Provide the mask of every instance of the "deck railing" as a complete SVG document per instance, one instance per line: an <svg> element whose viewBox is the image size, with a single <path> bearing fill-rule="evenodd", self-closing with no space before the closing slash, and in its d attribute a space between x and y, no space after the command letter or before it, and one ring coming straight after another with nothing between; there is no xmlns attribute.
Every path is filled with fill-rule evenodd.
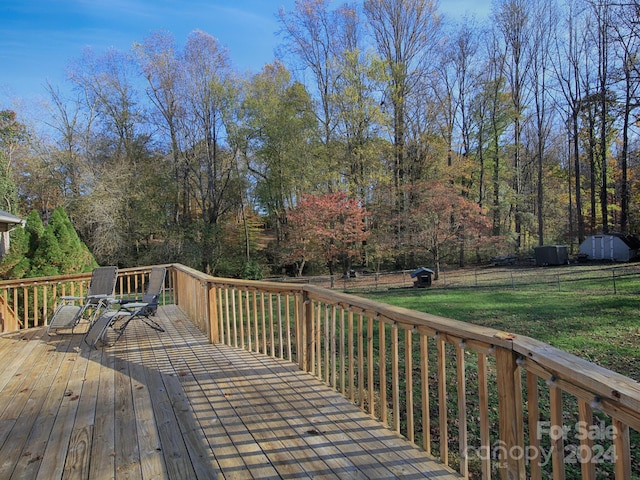
<svg viewBox="0 0 640 480"><path fill-rule="evenodd" d="M91 276L91 272L79 274L23 279L15 281L0 281L0 332L13 331L21 329L46 325L49 319L55 310L59 297L64 296L74 296L83 297L88 291ZM122 269L118 270L118 278L115 288L115 297L121 297L142 294L152 267ZM165 283L165 294L160 300L162 304L172 301L170 296L172 291L172 277L168 274Z"/></svg>
<svg viewBox="0 0 640 480"><path fill-rule="evenodd" d="M631 479L640 472L640 385L632 380L533 339L384 304L314 286L214 278L181 265L171 265L169 278L174 301L212 340L295 363L347 397L359 407L465 476L488 478L589 478Z"/></svg>

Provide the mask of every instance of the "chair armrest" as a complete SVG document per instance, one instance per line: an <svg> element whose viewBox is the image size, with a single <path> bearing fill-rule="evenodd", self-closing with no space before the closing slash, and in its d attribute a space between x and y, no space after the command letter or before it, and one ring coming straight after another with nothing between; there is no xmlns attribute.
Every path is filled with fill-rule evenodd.
<svg viewBox="0 0 640 480"><path fill-rule="evenodd" d="M140 299L136 297L131 297L133 298L120 298L116 300L116 302L122 305L126 305L132 303L140 302Z"/></svg>
<svg viewBox="0 0 640 480"><path fill-rule="evenodd" d="M148 303L140 302L129 302L124 304L123 303L123 307L127 309L136 309L145 307L149 305Z"/></svg>

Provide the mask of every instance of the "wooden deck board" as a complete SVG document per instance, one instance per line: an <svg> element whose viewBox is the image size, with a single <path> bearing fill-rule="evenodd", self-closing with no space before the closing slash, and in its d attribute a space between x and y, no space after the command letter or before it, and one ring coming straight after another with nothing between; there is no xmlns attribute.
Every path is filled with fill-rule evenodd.
<svg viewBox="0 0 640 480"><path fill-rule="evenodd" d="M115 345L93 350L83 344L81 335L46 335L43 328L0 336L0 353L5 361L0 362L0 478L87 479L156 479L345 478L460 478L449 470L357 409L339 394L287 362L220 345L210 345L205 336L174 306L160 308L157 320L168 330L163 333L152 330L140 322L133 322Z"/></svg>
<svg viewBox="0 0 640 480"><path fill-rule="evenodd" d="M3 395L0 401L7 402L2 416L3 438L4 442L0 450L0 478L8 478L18 464L23 467L25 461L32 463L40 462L43 452L27 447L35 447L40 428L50 424L50 432L56 417L57 411L56 402L58 406L65 392L60 387L63 382L65 387L69 373L71 362L64 362L70 342L66 340L55 348L47 347L34 349L35 364L27 367L28 373L22 378L22 382L14 388L10 389L7 396ZM46 402L48 397L54 405L50 408ZM23 377L19 370L14 376ZM32 438L31 429L36 429ZM54 413L50 412L51 408L56 409ZM29 439L34 439L30 444Z"/></svg>
<svg viewBox="0 0 640 480"><path fill-rule="evenodd" d="M115 431L115 446L116 478L142 478L138 447L136 418L133 406L132 383L134 379L130 376L129 367L131 362L121 354L127 342L124 338L122 343L118 343L113 349L116 355L115 370L115 408L117 420Z"/></svg>
<svg viewBox="0 0 640 480"><path fill-rule="evenodd" d="M76 416L80 402L86 370L88 366L89 360L80 355L77 347L68 349L62 364L64 368L59 369L55 382L58 382L57 388L50 390L48 396L52 405L51 415L53 416L53 423L52 427L43 428L43 443L34 453L42 456L41 461L34 473L39 471L50 472L51 478L61 478L66 468L72 469L76 462L75 456L76 448L68 448L73 435ZM62 348L66 338L56 345L59 351L64 352ZM69 336L67 341L70 346L73 340ZM34 478L34 475L24 478ZM14 476L19 476L14 471ZM36 466L35 461L32 466Z"/></svg>
<svg viewBox="0 0 640 480"><path fill-rule="evenodd" d="M90 445L95 431L94 427L96 418L96 399L99 392L102 350L93 350L87 355L79 357L86 359L87 365L82 378L82 388L75 420L64 470L63 479L81 479L89 477L90 457Z"/></svg>
<svg viewBox="0 0 640 480"><path fill-rule="evenodd" d="M131 385L133 397L133 404L135 412L137 439L139 445L140 465L143 478L165 478L167 474L162 459L161 441L155 425L155 419L153 409L153 402L146 385L147 379L142 361L141 350L130 345L126 336L122 338L127 344L127 348L130 352L129 357L131 361L130 366Z"/></svg>
<svg viewBox="0 0 640 480"><path fill-rule="evenodd" d="M102 352L101 363L104 367L100 369L98 395L95 400L95 421L93 427L93 444L102 446L99 448L90 448L89 461L89 478L111 479L115 478L115 366L115 357L105 350L99 350Z"/></svg>

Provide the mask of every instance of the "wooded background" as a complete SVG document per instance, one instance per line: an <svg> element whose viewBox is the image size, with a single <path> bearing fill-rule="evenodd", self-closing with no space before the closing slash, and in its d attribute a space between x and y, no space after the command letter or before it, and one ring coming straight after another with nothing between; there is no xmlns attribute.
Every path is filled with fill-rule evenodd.
<svg viewBox="0 0 640 480"><path fill-rule="evenodd" d="M129 51L86 52L68 66L68 85L47 85L48 109L37 120L6 106L0 119L1 208L24 217L36 210L46 223L56 207L64 207L79 235L99 263L129 266L177 261L210 273L254 278L270 274L398 268L482 262L497 254L529 255L536 245L563 243L574 253L586 235L598 232L638 233L638 59L640 5L638 1L582 0L497 0L486 23L470 18L455 23L441 17L435 0L369 0L342 5L326 0L299 0L292 12L279 11L282 45L278 58L255 74L236 72L229 54L212 34L194 30L181 45L169 32L155 32L135 43Z"/></svg>

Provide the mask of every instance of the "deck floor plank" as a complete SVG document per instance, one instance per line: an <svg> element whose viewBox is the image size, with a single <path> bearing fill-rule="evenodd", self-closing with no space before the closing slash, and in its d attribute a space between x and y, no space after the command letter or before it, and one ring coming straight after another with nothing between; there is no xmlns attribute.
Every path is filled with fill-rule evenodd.
<svg viewBox="0 0 640 480"><path fill-rule="evenodd" d="M105 349L100 349L103 353L101 358L102 362L99 377L98 395L95 399L95 419L91 444L89 467L89 479L103 479L107 480L115 478L115 423L116 419L115 412L115 356ZM99 448L93 447L99 444Z"/></svg>
<svg viewBox="0 0 640 480"><path fill-rule="evenodd" d="M88 360L79 355L75 343L76 339L69 337L56 345L56 355L61 357L61 363L54 380L50 385L44 403L40 409L21 458L16 467L13 476L17 478L35 478L42 462L50 462L56 466L56 475L61 475L66 461L67 454L58 446L69 442L82 386L82 381L88 364Z"/></svg>
<svg viewBox="0 0 640 480"><path fill-rule="evenodd" d="M116 416L115 441L116 478L133 479L142 477L137 438L135 412L133 406L133 401L131 379L129 368L130 363L122 354L126 346L126 338L111 348L116 356L115 369L115 392L116 396L115 409Z"/></svg>
<svg viewBox="0 0 640 480"><path fill-rule="evenodd" d="M193 336L185 333L183 326L189 322L180 322L175 325L174 335L159 337L165 349L173 349L177 354L172 360L181 388L185 391L198 426L194 425L192 434L201 434L206 438L215 459L218 474L224 478L273 478L277 475L262 452L257 449L224 393L222 386L210 383L202 385L198 380L204 371L200 365L203 357L202 346L209 344L204 337L197 342L193 342ZM211 417L213 411L216 417ZM209 444L211 438L214 442Z"/></svg>
<svg viewBox="0 0 640 480"><path fill-rule="evenodd" d="M296 397L273 399L275 401L288 403L291 411L298 412L298 415L290 420L290 427L306 437L310 447L316 450L324 448L321 452L328 458L348 458L350 462L348 465L335 465L336 471L346 473L346 478L353 478L360 470L367 470L369 478L391 478L392 474L387 465L382 464L375 456L369 453L367 448L364 452L359 444L353 441L362 442L362 438L355 438L346 434L342 428L335 424L334 420L322 414L318 407L332 404L333 393L327 397L323 397L320 404L314 404L314 394L308 390L306 382L301 382L296 378L295 373L290 371L286 367L281 370L274 369L272 375L285 384L281 391L295 391L299 393ZM345 455L344 449L346 449L352 455ZM271 394L277 396L277 391Z"/></svg>
<svg viewBox="0 0 640 480"><path fill-rule="evenodd" d="M281 403L290 405L288 411L297 413L289 417L289 428L305 438L310 451L319 452L333 468L333 472L337 475L345 474L347 478L354 478L356 471L366 470L370 478L391 478L396 475L389 467L389 463L383 463L370 453L372 445L363 451L360 446L365 438L369 445L374 438L367 431L381 427L374 421L356 430L359 436L348 436L344 434L344 428L337 425L335 421L322 413L322 409L337 403L343 405L342 397L334 392L328 393L323 390L323 395L318 397L314 387L323 389L321 383L289 368L284 362L274 368L272 360L264 357L256 359L262 364L262 368L269 368L271 378L278 379L279 388L269 392L273 388L270 382L265 382L259 388L267 391L266 395L270 403L277 404ZM344 448L350 449L352 453L358 451L358 455L344 455ZM402 475L419 473L415 470L410 471L404 470ZM297 392L297 395L279 395L283 392ZM352 422L347 428L351 429L356 425ZM385 434L395 435L384 429ZM357 445L356 449L352 449L352 445ZM346 458L350 462L343 462Z"/></svg>
<svg viewBox="0 0 640 480"><path fill-rule="evenodd" d="M460 478L414 446L363 413L336 392L288 362L226 346L209 344L205 335L173 305L160 308L157 319L167 332L154 331L141 322L132 322L119 342L92 350L82 342L82 335L45 335L42 327L14 334L0 335L0 352L12 360L0 365L0 478L85 479L269 479Z"/></svg>
<svg viewBox="0 0 640 480"><path fill-rule="evenodd" d="M291 405L287 396L297 396L282 383L279 377L275 375L258 360L247 353L243 357L242 368L229 364L218 356L215 368L209 370L218 371L219 381L227 383L230 397L236 399L234 407L240 417L244 419L257 442L268 455L272 455L286 453L291 460L287 463L275 457L274 461L283 475L282 468L291 467L292 460L300 473L308 472L314 476L323 476L327 475L337 478L357 478L357 469L347 457L342 455L329 445L324 444L316 435L314 426L294 408L273 410L272 405ZM263 379L263 383L255 384L246 378L245 371L251 371L253 376L257 372ZM280 395L280 391L286 391L289 395ZM277 445L270 439L279 439ZM225 381L229 378L234 381Z"/></svg>
<svg viewBox="0 0 640 480"><path fill-rule="evenodd" d="M126 336L122 338L126 343L129 357L131 361L130 366L130 373L132 386L133 402L135 412L137 441L139 445L140 463L143 478L166 478L167 474L165 465L162 456L161 442L156 428L152 400L146 382L145 366L142 362L142 349L137 346L135 341Z"/></svg>
<svg viewBox="0 0 640 480"><path fill-rule="evenodd" d="M81 394L69 446L68 456L63 475L64 480L81 480L89 477L91 442L93 437L96 414L96 401L99 391L101 363L103 350L91 350L87 356L79 356L87 360L87 367L81 380L82 384Z"/></svg>
<svg viewBox="0 0 640 480"><path fill-rule="evenodd" d="M42 337L43 333L43 329L31 329L24 332L9 334L5 334L7 340L0 343L0 357L5 363L0 373L0 392L4 392L6 386L15 376L20 374L25 368L25 364L24 360L32 355L34 350L38 348L43 348L43 345L35 341L31 341ZM26 367L31 366L28 362Z"/></svg>
<svg viewBox="0 0 640 480"><path fill-rule="evenodd" d="M190 387L192 391L198 390L207 399L214 411L227 411L231 418L241 418L242 422L233 422L233 429L228 429L235 435L230 441L246 443L253 451L241 450L240 453L245 460L247 469L262 478L278 476L301 478L310 478L307 474L299 468L300 458L296 459L282 438L282 434L274 431L276 427L274 419L268 415L274 411L260 413L260 399L248 398L245 392L231 381L220 364L220 359L213 355L213 351L203 343L199 347L191 348L193 357L187 363L191 368L192 380L195 384ZM190 332L183 332L183 338L191 336ZM223 360L224 365L229 364L228 360ZM228 423L223 419L222 424Z"/></svg>
<svg viewBox="0 0 640 480"><path fill-rule="evenodd" d="M40 372L40 358L49 354L49 349L45 343L38 341L41 337L40 335L33 336L30 331L25 334L27 339L23 341L16 341L11 337L8 342L13 347L1 358L10 360L3 364L0 370L0 422L0 447L2 446L10 429L6 427L6 422L11 422L17 415L14 410L23 406L23 402L12 401L22 392L28 391Z"/></svg>
<svg viewBox="0 0 640 480"><path fill-rule="evenodd" d="M65 355L69 347L71 339L64 339L54 347L46 346L43 353L41 349L37 354L39 367L34 366L24 380L23 388L8 400L12 403L4 410L3 419L9 421L2 426L8 430L2 435L7 437L0 449L0 478L10 478L20 461L40 461L41 454L31 452L27 448L32 428L46 427L47 420L39 416L42 412L47 413L46 400L57 393L59 398L52 398L53 402L61 403L60 397L64 395L63 389L59 388L63 382L65 387L71 368L71 362L65 360ZM50 417L51 428L57 418L55 414ZM38 436L39 431L33 435Z"/></svg>
<svg viewBox="0 0 640 480"><path fill-rule="evenodd" d="M126 334L133 343L136 339L142 346L140 350L143 363L146 381L153 400L152 406L158 427L158 434L168 474L171 478L203 478L201 470L208 471L211 478L211 468L203 462L202 457L192 460L191 456L198 456L196 450L201 446L201 438L193 440L193 432L189 431L189 427L180 428L180 418L188 419L181 391L176 385L175 373L168 356L163 355L163 347L154 331L149 329L140 332L135 323L132 323L132 331L127 330ZM163 323L167 324L171 321L165 316ZM188 448L192 442L194 445L193 449Z"/></svg>

